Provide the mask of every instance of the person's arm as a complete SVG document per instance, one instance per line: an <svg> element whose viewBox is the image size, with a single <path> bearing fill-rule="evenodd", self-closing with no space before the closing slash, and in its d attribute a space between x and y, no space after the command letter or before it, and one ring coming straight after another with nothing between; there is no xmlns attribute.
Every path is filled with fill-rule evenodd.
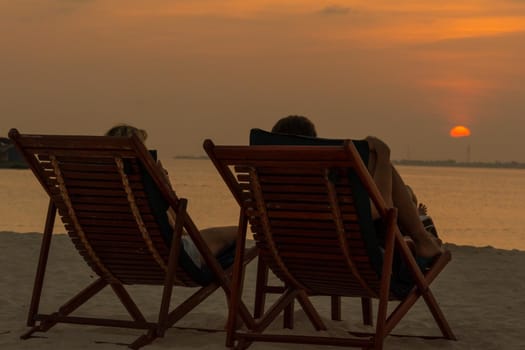
<svg viewBox="0 0 525 350"><path fill-rule="evenodd" d="M157 163L157 165L161 171L163 178L168 185L173 191L173 188L171 184L167 170L164 168L160 160L158 160Z"/></svg>
<svg viewBox="0 0 525 350"><path fill-rule="evenodd" d="M383 197L388 207L393 205L392 192L392 173L393 169L390 160L390 149L384 142L377 138L372 136L369 136L365 139L369 146L369 160L368 169L372 177Z"/></svg>
<svg viewBox="0 0 525 350"><path fill-rule="evenodd" d="M386 160L390 161L390 149L388 145L383 141L376 137L372 136L369 136L365 138L369 145L370 152L374 152L378 158L378 160Z"/></svg>

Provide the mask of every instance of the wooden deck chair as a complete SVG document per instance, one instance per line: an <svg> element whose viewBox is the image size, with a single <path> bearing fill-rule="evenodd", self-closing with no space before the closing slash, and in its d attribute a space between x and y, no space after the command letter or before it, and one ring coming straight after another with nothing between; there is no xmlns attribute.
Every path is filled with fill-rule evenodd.
<svg viewBox="0 0 525 350"><path fill-rule="evenodd" d="M250 129L250 145L309 145L313 146L342 145L345 140L337 139L330 139L297 135L269 132L258 128ZM260 318L264 313L267 294L283 294L285 286L269 285L269 268L265 263L263 258L259 256L257 264L257 273L254 304L254 318ZM373 325L373 312L371 299L367 297L361 297L361 303L363 324L368 325ZM337 321L341 321L341 296L337 295L330 295L331 309L331 319ZM294 304L293 301L283 310L283 327L292 329L294 323L293 316ZM368 146L366 141L353 141L362 158L368 159Z"/></svg>
<svg viewBox="0 0 525 350"><path fill-rule="evenodd" d="M385 338L422 295L444 337L450 339L456 339L428 286L452 258L449 252L443 253L422 273L397 226L397 209L387 207L353 143L349 140L338 146L215 146L211 140L205 140L204 147L227 185L242 207L241 228L245 231L249 222L259 251L259 255L286 287L285 291L257 322L256 327L247 332L239 332L233 327L241 301L243 270L234 268L227 337L227 344L245 348L254 341L320 344L382 349ZM263 333L269 324L296 298L316 330L325 330L326 326L309 300L308 295L334 295L378 299L375 331L369 333L349 332L349 337L337 337L302 335L280 335ZM396 294L390 285L396 254L405 265L413 279L413 285L405 295ZM384 221L385 230L376 234L370 212L370 198ZM387 308L389 300L397 300L398 304L389 315ZM384 250L379 245L379 234L383 234ZM242 249L237 252L242 257Z"/></svg>
<svg viewBox="0 0 525 350"><path fill-rule="evenodd" d="M35 332L45 332L58 323L84 324L142 329L147 332L130 344L131 348L137 349L164 335L165 331L183 317L220 286L228 298L231 292L230 281L231 271L223 269L206 245L194 223L186 211L186 199L178 198L165 179L162 170L137 136L126 137L45 135L23 135L13 128L8 134L28 163L33 172L49 196L49 204L27 323L32 328L20 338L27 339ZM57 211L69 235L82 257L98 276L96 280L66 302L52 314L39 314L39 306L55 219ZM76 316L70 315L78 308L109 284L113 291L131 316L131 320L123 320ZM163 286L163 294L159 304L158 320L148 322L123 286L132 284L156 285ZM181 247L181 237L183 230L187 232L205 261L207 269L201 271ZM174 286L201 287L196 292L171 311L170 301ZM241 304L239 311L242 321L249 327L253 327L254 321L246 307ZM167 222L166 207L172 207L176 213L174 229ZM239 264L242 266L255 257L255 250L249 250ZM159 213L159 200L164 207Z"/></svg>

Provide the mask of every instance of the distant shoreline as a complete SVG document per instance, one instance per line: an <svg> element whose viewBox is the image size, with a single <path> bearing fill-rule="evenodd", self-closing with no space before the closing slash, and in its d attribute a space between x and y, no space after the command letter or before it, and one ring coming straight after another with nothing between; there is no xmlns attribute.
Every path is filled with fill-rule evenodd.
<svg viewBox="0 0 525 350"><path fill-rule="evenodd" d="M177 155L172 158L179 159L192 159L197 160L208 159L210 158L206 155Z"/></svg>
<svg viewBox="0 0 525 350"><path fill-rule="evenodd" d="M493 168L516 169L525 169L525 163L513 162L501 162L497 161L493 162L457 162L453 160L434 161L416 160L393 160L392 163L396 165L421 166L449 167L477 168Z"/></svg>
<svg viewBox="0 0 525 350"><path fill-rule="evenodd" d="M420 160L407 160L403 159L401 160L393 160L392 163L396 165L440 167L453 167L476 168L493 168L516 169L525 169L525 163L515 162L501 162L497 161L491 162L458 162L454 160L436 160L432 161ZM172 158L177 159L183 159L198 160L209 159L207 155L177 155Z"/></svg>
<svg viewBox="0 0 525 350"><path fill-rule="evenodd" d="M497 161L493 162L457 162L453 160L432 161L420 160L393 160L392 163L396 165L418 166L441 167L452 167L475 168L491 168L514 169L525 169L525 163L515 162L501 162ZM28 165L24 162L14 161L0 161L0 169L27 169ZM207 155L177 155L172 158L177 159L202 160L210 159Z"/></svg>

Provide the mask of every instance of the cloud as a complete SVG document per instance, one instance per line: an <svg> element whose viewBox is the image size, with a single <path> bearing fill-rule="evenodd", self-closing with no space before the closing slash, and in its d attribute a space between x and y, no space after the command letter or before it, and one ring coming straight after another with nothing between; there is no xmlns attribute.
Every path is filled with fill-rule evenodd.
<svg viewBox="0 0 525 350"><path fill-rule="evenodd" d="M451 51L468 51L485 50L488 48L494 49L495 48L507 51L522 51L522 46L519 45L525 40L525 27L522 31L519 28L514 31L505 32L494 34L482 33L465 37L450 38L422 43L414 45L415 48L427 49L445 49Z"/></svg>
<svg viewBox="0 0 525 350"><path fill-rule="evenodd" d="M318 12L324 15L345 15L351 12L351 8L339 5L330 5L325 7L321 10Z"/></svg>
<svg viewBox="0 0 525 350"><path fill-rule="evenodd" d="M61 3L68 3L66 4L75 3L81 3L79 4L84 3L93 2L96 0L57 0Z"/></svg>
<svg viewBox="0 0 525 350"><path fill-rule="evenodd" d="M57 0L55 7L56 12L63 15L68 15L73 14L83 9L87 6L95 3L95 0Z"/></svg>

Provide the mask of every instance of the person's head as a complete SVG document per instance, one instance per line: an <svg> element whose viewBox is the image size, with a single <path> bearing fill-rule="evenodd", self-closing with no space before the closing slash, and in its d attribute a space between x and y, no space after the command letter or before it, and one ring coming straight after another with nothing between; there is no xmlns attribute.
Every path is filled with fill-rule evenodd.
<svg viewBox="0 0 525 350"><path fill-rule="evenodd" d="M291 115L286 117L282 118L276 123L272 129L272 132L297 135L313 137L316 137L317 135L314 124L307 118L303 116L295 115Z"/></svg>
<svg viewBox="0 0 525 350"><path fill-rule="evenodd" d="M120 124L115 126L108 130L105 134L105 136L131 136L135 134L144 142L147 138L147 134L145 130L137 128L133 126L125 124Z"/></svg>

